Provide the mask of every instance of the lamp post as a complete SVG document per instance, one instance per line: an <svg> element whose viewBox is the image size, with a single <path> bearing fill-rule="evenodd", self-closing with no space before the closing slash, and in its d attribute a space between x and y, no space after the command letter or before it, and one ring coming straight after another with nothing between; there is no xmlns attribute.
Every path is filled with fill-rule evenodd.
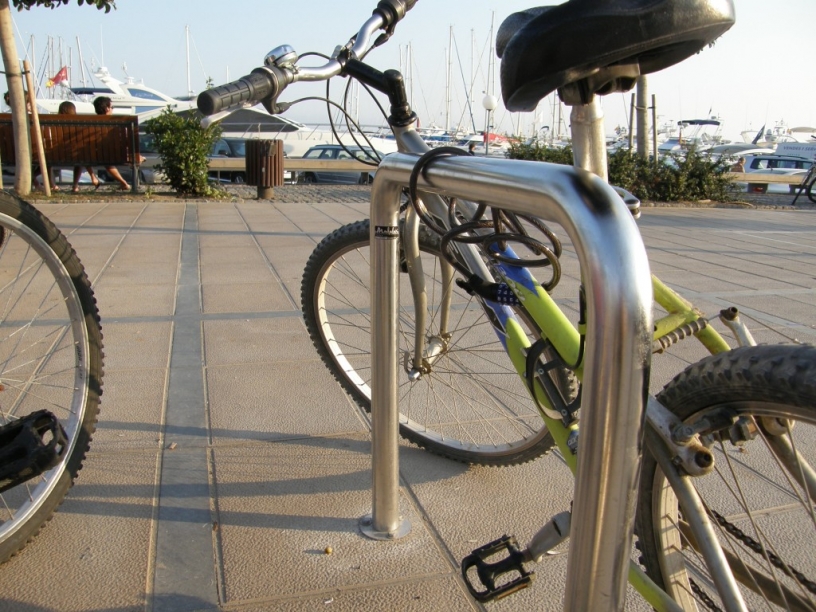
<svg viewBox="0 0 816 612"><path fill-rule="evenodd" d="M489 155L489 144L492 113L496 108L498 104L497 98L490 94L488 94L483 97L482 104L486 111L487 115L485 134L485 155Z"/></svg>

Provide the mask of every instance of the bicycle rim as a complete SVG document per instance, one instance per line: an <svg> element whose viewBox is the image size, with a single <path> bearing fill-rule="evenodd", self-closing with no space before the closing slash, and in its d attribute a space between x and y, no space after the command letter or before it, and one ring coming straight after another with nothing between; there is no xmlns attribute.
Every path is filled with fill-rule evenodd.
<svg viewBox="0 0 816 612"><path fill-rule="evenodd" d="M816 190L814 190L814 184L816 184L816 178L809 183L807 190L807 195L811 202L816 203Z"/></svg>
<svg viewBox="0 0 816 612"><path fill-rule="evenodd" d="M763 346L737 350L705 360L668 385L660 399L688 424L724 411L742 418L736 427L725 428L702 438L715 454L715 470L709 475L692 479L697 491L704 504L744 600L749 610L816 610L816 561L812 553L816 540L816 476L812 469L816 462L816 351L811 347L783 347ZM684 520L675 495L648 453L645 457L638 521L639 543L647 569L686 610L727 610L695 545L696 538Z"/></svg>
<svg viewBox="0 0 816 612"><path fill-rule="evenodd" d="M554 444L526 389L513 368L481 304L458 287L454 289L447 330L440 330L442 281L437 239L424 229L420 240L428 301L425 341L428 371L413 382L409 377L415 326L414 307L407 273L400 273L398 394L401 434L416 444L436 453L459 461L491 465L506 465L528 461L546 452ZM370 410L370 262L368 221L339 229L318 247L307 269L303 298L306 321L316 345L336 377L361 406Z"/></svg>
<svg viewBox="0 0 816 612"><path fill-rule="evenodd" d="M24 202L9 202L6 195L0 207L0 226L4 230L0 249L0 421L2 425L41 409L47 409L56 416L66 433L68 443L61 462L49 471L0 494L0 562L12 555L34 536L59 505L81 466L95 422L101 383L101 336L93 297L81 266L66 240L45 218ZM92 339L89 322L94 326Z"/></svg>

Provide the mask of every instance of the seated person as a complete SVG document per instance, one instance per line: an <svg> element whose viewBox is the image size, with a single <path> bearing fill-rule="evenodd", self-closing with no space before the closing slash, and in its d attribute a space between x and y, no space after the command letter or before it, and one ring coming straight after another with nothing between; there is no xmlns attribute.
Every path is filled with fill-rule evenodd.
<svg viewBox="0 0 816 612"><path fill-rule="evenodd" d="M110 98L106 96L101 96L94 99L93 103L96 114L101 115L109 115L113 113L112 102ZM129 190L130 186L123 178L116 167L107 165L106 170L110 176L120 184L120 189L124 191ZM139 154L139 163L143 162L145 158Z"/></svg>
<svg viewBox="0 0 816 612"><path fill-rule="evenodd" d="M73 102L66 101L61 103L58 109L58 114L69 115L76 115L76 108ZM72 192L77 193L79 192L79 188L78 184L82 171L82 166L75 166L73 170L73 183ZM100 187L100 182L94 172L92 167L88 166L86 169L96 190Z"/></svg>

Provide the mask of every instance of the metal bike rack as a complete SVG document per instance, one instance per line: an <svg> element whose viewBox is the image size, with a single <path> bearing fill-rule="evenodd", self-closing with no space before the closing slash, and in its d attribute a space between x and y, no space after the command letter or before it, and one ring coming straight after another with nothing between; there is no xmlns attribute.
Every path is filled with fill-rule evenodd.
<svg viewBox="0 0 816 612"><path fill-rule="evenodd" d="M597 176L575 168L539 163L460 156L437 160L424 171L419 181L419 190L493 204L518 212L534 215L562 225L576 247L589 303L579 446L572 524L578 527L571 535L565 603L565 610L619 610L623 608L635 507L643 424L651 356L652 296L649 267L643 242L631 215L617 194ZM399 516L397 367L398 249L397 230L400 193L418 157L405 154L388 155L379 167L372 189L371 223L372 351L372 515L363 519L363 531L372 537L391 540L407 533L411 526Z"/></svg>

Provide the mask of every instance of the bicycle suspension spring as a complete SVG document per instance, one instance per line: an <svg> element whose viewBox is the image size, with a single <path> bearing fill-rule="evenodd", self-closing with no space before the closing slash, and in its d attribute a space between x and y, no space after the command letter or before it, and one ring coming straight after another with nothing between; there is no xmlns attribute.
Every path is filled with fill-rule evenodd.
<svg viewBox="0 0 816 612"><path fill-rule="evenodd" d="M708 326L708 320L702 317L683 325L673 330L664 336L653 341L653 353L662 353L671 346L686 338L690 337L695 334L704 329Z"/></svg>

